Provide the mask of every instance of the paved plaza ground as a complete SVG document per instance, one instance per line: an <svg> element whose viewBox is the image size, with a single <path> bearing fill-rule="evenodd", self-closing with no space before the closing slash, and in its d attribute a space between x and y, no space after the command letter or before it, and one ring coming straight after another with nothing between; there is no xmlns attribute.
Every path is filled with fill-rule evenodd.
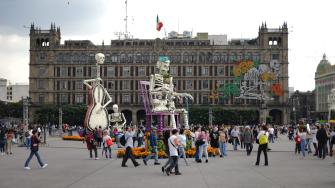
<svg viewBox="0 0 335 188"><path fill-rule="evenodd" d="M255 166L257 145L254 145L254 151L249 158L244 151L231 151L231 146L229 146L228 157L224 158L210 158L208 164L204 163L199 164L194 162L194 159L188 159L192 165L186 166L183 160L179 160L181 176L170 175L169 177L161 173L161 166L154 166L153 161L149 161L147 166L144 165L142 160L138 160L142 165L136 168L128 160L128 168L121 168L121 159L116 159L114 150L114 158L110 160L100 158L100 160L90 160L85 146L82 142L72 141L63 141L59 138L49 138L49 143L47 147L41 147L40 152L43 161L50 165L45 169L40 169L37 164L36 157L30 163L31 170L24 170L22 166L30 151L20 147L14 147L12 156L0 156L0 188L106 188L149 188L166 187L185 188L189 187L196 188L246 187L265 188L273 187L304 188L310 187L312 188L335 187L335 169L334 160L329 157L325 160L321 160L312 156L307 156L304 160L292 152L294 148L294 143L289 141L286 137L281 137L280 141L271 145L272 150L269 154L269 166ZM261 164L265 163L262 157ZM166 160L160 160L162 164Z"/></svg>

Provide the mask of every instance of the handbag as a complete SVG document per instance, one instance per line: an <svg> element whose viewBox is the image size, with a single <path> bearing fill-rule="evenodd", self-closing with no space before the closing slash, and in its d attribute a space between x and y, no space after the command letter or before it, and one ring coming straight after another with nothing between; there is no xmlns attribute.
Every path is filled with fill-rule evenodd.
<svg viewBox="0 0 335 188"><path fill-rule="evenodd" d="M202 140L196 140L195 144L196 146L200 146L204 144L205 142Z"/></svg>

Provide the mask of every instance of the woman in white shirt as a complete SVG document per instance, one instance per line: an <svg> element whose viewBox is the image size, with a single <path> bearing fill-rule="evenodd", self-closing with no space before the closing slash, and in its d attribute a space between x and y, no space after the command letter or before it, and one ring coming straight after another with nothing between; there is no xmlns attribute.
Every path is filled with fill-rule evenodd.
<svg viewBox="0 0 335 188"><path fill-rule="evenodd" d="M312 140L315 151L314 156L318 156L318 142L316 136L317 130L317 126L313 126L311 132L312 136Z"/></svg>

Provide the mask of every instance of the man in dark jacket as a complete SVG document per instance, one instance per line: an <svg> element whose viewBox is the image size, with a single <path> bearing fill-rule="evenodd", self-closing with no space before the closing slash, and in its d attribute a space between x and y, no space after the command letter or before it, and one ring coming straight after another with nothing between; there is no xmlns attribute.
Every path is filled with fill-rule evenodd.
<svg viewBox="0 0 335 188"><path fill-rule="evenodd" d="M154 165L160 165L160 163L158 161L158 155L157 142L157 138L156 133L157 135L157 131L156 127L152 127L152 129L150 133L149 139L151 148L151 152L144 160L143 158L143 162L146 166L147 165L147 161L153 157L155 157L155 160Z"/></svg>
<svg viewBox="0 0 335 188"><path fill-rule="evenodd" d="M321 158L321 156L324 160L325 159L326 153L328 136L326 131L323 124L322 126L321 124L321 128L317 131L316 136L318 142L319 158Z"/></svg>

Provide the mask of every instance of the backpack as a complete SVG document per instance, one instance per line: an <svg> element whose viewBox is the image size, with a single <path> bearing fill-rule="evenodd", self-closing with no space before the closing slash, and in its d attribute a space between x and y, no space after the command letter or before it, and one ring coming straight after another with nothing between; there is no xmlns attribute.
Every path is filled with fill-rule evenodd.
<svg viewBox="0 0 335 188"><path fill-rule="evenodd" d="M108 146L112 146L113 144L113 143L112 139L110 139L106 140L107 147Z"/></svg>
<svg viewBox="0 0 335 188"><path fill-rule="evenodd" d="M268 142L268 138L266 134L261 134L263 135L260 135L259 140L259 144L261 145L269 143Z"/></svg>
<svg viewBox="0 0 335 188"><path fill-rule="evenodd" d="M126 144L126 140L125 135L122 135L119 140L120 144L123 146L127 145Z"/></svg>

